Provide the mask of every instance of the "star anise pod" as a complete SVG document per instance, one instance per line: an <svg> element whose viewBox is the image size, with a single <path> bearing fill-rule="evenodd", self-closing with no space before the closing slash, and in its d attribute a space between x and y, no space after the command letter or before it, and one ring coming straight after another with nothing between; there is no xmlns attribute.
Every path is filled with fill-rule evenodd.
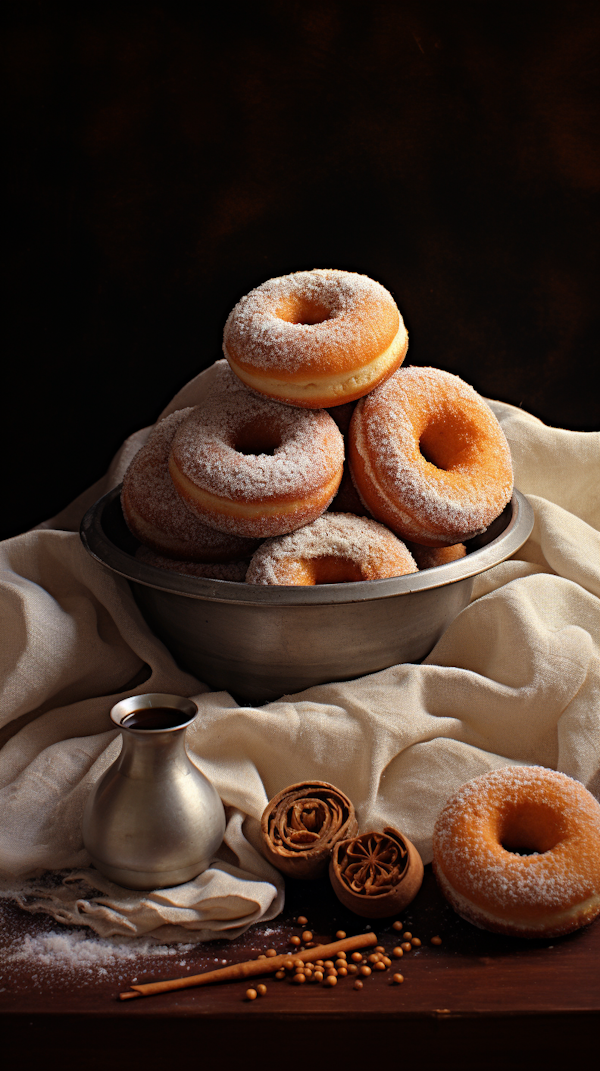
<svg viewBox="0 0 600 1071"><path fill-rule="evenodd" d="M282 791L270 801L262 816L261 829L264 855L282 872L298 878L315 878L324 872L328 864L333 846L337 840L354 835L358 828L354 808L348 797L334 786L324 782L315 781L292 785Z"/></svg>
<svg viewBox="0 0 600 1071"><path fill-rule="evenodd" d="M386 827L382 833L372 831L344 841L338 841L333 850L329 873L332 885L337 896L344 905L357 914L370 918L390 916L403 909L414 898L423 880L423 866L421 857L407 837L391 827Z"/></svg>

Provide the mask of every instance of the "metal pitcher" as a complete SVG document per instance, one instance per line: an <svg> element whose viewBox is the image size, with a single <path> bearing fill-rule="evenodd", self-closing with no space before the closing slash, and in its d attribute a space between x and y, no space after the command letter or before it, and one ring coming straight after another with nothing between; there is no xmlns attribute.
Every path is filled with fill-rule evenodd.
<svg viewBox="0 0 600 1071"><path fill-rule="evenodd" d="M120 755L94 787L88 799L83 818L83 840L95 866L112 881L129 889L147 890L174 886L190 880L206 869L223 839L226 824L223 805L214 787L189 759L185 746L185 731L199 710L192 700L169 694L152 693L131 697L116 704L110 712L111 720L121 729L123 746Z"/></svg>

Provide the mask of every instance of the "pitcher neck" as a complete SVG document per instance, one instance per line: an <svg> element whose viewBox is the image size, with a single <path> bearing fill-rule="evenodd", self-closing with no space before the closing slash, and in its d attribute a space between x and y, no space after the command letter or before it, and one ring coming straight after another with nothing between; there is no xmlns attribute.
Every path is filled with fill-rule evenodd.
<svg viewBox="0 0 600 1071"><path fill-rule="evenodd" d="M121 730L123 745L118 764L118 770L122 775L134 779L155 781L178 775L185 775L189 773L191 764L185 748L185 727L163 731L129 731L125 729Z"/></svg>

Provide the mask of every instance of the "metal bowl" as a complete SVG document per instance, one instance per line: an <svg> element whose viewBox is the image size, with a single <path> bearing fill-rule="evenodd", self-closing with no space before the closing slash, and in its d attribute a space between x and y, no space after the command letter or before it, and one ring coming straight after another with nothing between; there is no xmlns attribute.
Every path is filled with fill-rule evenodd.
<svg viewBox="0 0 600 1071"><path fill-rule="evenodd" d="M320 683L353 679L404 662L417 662L426 656L456 615L470 603L474 577L513 555L529 537L533 526L533 511L524 495L515 490L509 505L484 533L468 542L466 558L407 576L372 581L328 584L311 587L258 586L228 581L195 578L165 571L140 562L133 556L139 544L127 528L120 508L120 486L101 498L86 514L81 524L81 538L88 552L101 564L127 579L145 620L181 665L214 689L228 691L240 702L257 705Z"/></svg>

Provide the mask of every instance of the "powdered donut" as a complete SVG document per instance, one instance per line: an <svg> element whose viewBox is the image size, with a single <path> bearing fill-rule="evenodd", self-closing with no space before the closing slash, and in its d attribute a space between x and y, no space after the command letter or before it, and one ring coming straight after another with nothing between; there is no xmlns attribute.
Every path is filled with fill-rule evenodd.
<svg viewBox="0 0 600 1071"><path fill-rule="evenodd" d="M246 583L303 586L365 580L373 580L416 572L416 564L404 545L383 526L372 520L342 513L325 513L311 524L289 535L265 541L258 549L251 560L246 577Z"/></svg>
<svg viewBox="0 0 600 1071"><path fill-rule="evenodd" d="M247 386L268 396L295 406L317 408L350 402L366 394L393 372L402 363L408 347L408 336L402 319L392 296L382 285L367 277L353 272L314 269L268 280L240 300L229 315L224 331L223 350L233 370Z"/></svg>
<svg viewBox="0 0 600 1071"><path fill-rule="evenodd" d="M478 777L466 783L445 805L436 823L433 839L433 867L441 889L458 914L479 927L506 934L525 937L551 937L566 934L591 922L600 912L600 806L593 796L578 782L561 773L537 766L524 767L510 766Z"/></svg>
<svg viewBox="0 0 600 1071"><path fill-rule="evenodd" d="M158 554L144 546L138 548L135 554L136 560L160 569L198 578L216 579L237 582L244 582L249 560L240 561L205 563L177 560Z"/></svg>
<svg viewBox="0 0 600 1071"><path fill-rule="evenodd" d="M419 570L432 568L458 560L466 556L466 547L461 543L445 547L427 547L407 541L407 546L417 564Z"/></svg>
<svg viewBox="0 0 600 1071"><path fill-rule="evenodd" d="M174 436L169 465L172 479L178 492L201 520L218 530L251 537L273 536L289 532L312 521L326 509L338 488L343 470L344 450L343 438L334 421L325 411L300 410L270 401L247 390L223 360L209 395L189 416Z"/></svg>
<svg viewBox="0 0 600 1071"><path fill-rule="evenodd" d="M121 496L122 509L128 527L141 542L160 553L177 558L207 562L227 561L250 556L257 545L256 541L218 532L204 524L189 510L175 490L168 471L168 459L174 434L194 410L188 408L174 412L156 425L146 443L134 457L125 474Z"/></svg>
<svg viewBox="0 0 600 1071"><path fill-rule="evenodd" d="M348 441L350 467L355 485L371 514L403 538L422 545L436 547L460 543L485 530L509 501L514 487L510 451L500 423L480 396L458 377L439 369L411 367L399 369L389 380L359 402L352 417Z"/></svg>

